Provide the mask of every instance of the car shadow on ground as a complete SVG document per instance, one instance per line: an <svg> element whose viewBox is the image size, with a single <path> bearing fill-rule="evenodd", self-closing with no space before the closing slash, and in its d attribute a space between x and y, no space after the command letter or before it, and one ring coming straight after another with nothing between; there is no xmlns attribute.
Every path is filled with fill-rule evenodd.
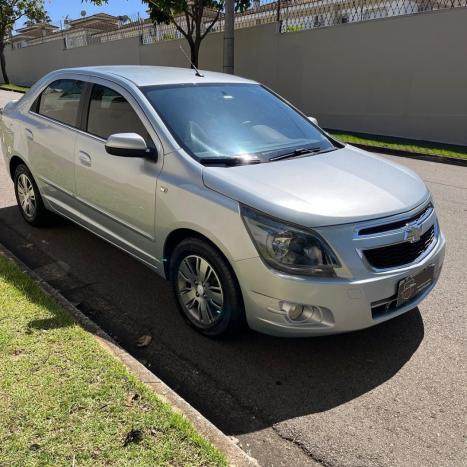
<svg viewBox="0 0 467 467"><path fill-rule="evenodd" d="M247 330L240 336L226 340L215 340L203 337L187 326L177 310L167 282L124 253L75 225L63 220L46 229L34 229L24 224L15 207L0 209L0 241L30 267L39 271L45 265L59 262L69 266L63 277L56 277L50 282L128 350L227 434L236 435L255 431L285 420L329 410L365 394L394 376L414 354L424 337L423 320L418 309L370 329L343 335L302 339L273 338ZM136 346L137 338L148 334L152 336L152 343L143 349Z"/></svg>

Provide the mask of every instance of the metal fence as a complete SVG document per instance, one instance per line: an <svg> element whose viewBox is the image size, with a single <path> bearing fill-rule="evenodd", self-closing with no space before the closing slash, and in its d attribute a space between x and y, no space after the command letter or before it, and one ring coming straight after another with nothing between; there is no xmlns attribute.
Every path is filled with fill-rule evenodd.
<svg viewBox="0 0 467 467"><path fill-rule="evenodd" d="M116 21L96 22L91 25L67 29L61 32L65 40L65 47L69 49L133 37L140 37L142 45L155 43L161 41L173 40L183 38L183 33L173 24L153 24L149 18L143 18L136 16L125 16ZM238 29L277 21L278 17L277 2L269 0L255 0L247 11L235 14L235 28ZM201 27L202 33L206 30L217 15L217 11L206 9ZM224 31L224 15L221 11L218 21L214 25L210 32ZM182 28L186 30L186 20L184 14L174 19Z"/></svg>
<svg viewBox="0 0 467 467"><path fill-rule="evenodd" d="M81 24L72 24L67 28L62 31L65 43L65 48L69 49L103 43L118 40L134 37L141 37L145 28L152 27L150 20L143 18L138 15L130 16L127 15L114 18L111 17L100 20L97 18L92 21L93 17L84 18Z"/></svg>
<svg viewBox="0 0 467 467"><path fill-rule="evenodd" d="M307 0L278 0L279 17L281 22L281 32L294 32L303 30L333 26L340 24L360 22L396 16L418 14L448 8L467 7L467 0L317 0L313 1Z"/></svg>
<svg viewBox="0 0 467 467"><path fill-rule="evenodd" d="M467 0L273 0L253 0L249 9L235 15L235 28L240 29L274 22L278 23L280 32L287 33L311 29L372 20L394 16L417 14L448 8L467 7ZM67 49L81 47L134 37L139 37L143 45L182 38L183 34L172 24L154 25L149 18L143 18L138 15L109 17L100 20L92 16L73 23L67 28L55 33L21 42L12 43L13 48L20 48L59 39L63 40ZM206 9L201 29L205 31L216 15L216 11ZM224 31L224 16L222 12L210 32ZM182 28L186 28L185 15L175 18Z"/></svg>

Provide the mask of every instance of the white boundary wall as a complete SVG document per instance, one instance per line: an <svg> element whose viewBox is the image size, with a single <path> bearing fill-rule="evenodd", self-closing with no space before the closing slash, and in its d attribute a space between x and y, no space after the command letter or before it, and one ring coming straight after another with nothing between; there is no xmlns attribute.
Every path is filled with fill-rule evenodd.
<svg viewBox="0 0 467 467"><path fill-rule="evenodd" d="M327 28L280 34L276 23L236 30L236 73L262 82L282 95L305 112L318 118L322 126L337 129L467 145L467 7L450 10L347 24ZM11 81L18 84L30 84L50 70L66 67L103 64L149 64L175 66L186 66L186 60L178 48L181 43L187 51L188 47L183 39L141 46L139 38L130 38L91 46L66 50L61 40L17 50L6 50L7 64ZM222 71L222 33L213 33L206 38L201 47L200 68Z"/></svg>

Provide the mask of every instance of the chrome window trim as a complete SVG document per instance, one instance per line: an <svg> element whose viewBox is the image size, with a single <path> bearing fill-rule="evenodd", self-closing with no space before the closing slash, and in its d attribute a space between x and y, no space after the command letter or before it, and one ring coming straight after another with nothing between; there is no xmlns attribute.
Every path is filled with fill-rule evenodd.
<svg viewBox="0 0 467 467"><path fill-rule="evenodd" d="M79 134L91 137L92 138L101 142L105 143L107 141L104 139L86 132L80 129L66 124L51 118L38 113L31 110L29 110L28 113L31 114L36 117L39 117L49 122L76 132Z"/></svg>
<svg viewBox="0 0 467 467"><path fill-rule="evenodd" d="M45 120L71 130L75 130L78 134L90 136L96 140L106 143L105 139L91 134L84 130L61 122L33 111L30 109L33 102L44 92L46 88L56 81L62 79L77 80L92 86L96 84L106 86L122 95L129 103L137 115L148 132L151 139L159 154L164 154L164 145L161 139L160 132L164 132L162 128L157 129L153 124L151 118L141 104L135 97L130 90L125 87L122 83L114 79L110 76L102 76L90 73L85 73L77 71L70 72L66 70L58 70L44 82L40 82L47 77L45 77L35 84L40 86L27 96L28 98L22 105L29 106L28 113L34 116L43 118ZM142 97L146 98L139 89L139 87L135 85ZM130 84L135 84L125 79ZM148 105L152 110L152 105ZM172 136L170 132L167 133Z"/></svg>

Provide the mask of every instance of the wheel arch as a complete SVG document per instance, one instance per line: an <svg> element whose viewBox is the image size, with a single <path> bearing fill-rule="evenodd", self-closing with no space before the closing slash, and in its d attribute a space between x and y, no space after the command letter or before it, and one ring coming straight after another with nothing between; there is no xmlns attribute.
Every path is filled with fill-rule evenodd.
<svg viewBox="0 0 467 467"><path fill-rule="evenodd" d="M14 176L16 169L20 164L24 164L29 170L29 168L24 160L20 157L16 155L12 156L9 162L9 166L10 176L12 180L14 180Z"/></svg>
<svg viewBox="0 0 467 467"><path fill-rule="evenodd" d="M172 253L178 244L187 238L193 237L206 242L218 252L226 262L234 274L237 281L235 271L228 257L216 243L205 235L196 230L186 227L182 227L174 230L168 235L165 241L163 251L163 264L165 276L166 278L170 279L169 274L170 261Z"/></svg>

